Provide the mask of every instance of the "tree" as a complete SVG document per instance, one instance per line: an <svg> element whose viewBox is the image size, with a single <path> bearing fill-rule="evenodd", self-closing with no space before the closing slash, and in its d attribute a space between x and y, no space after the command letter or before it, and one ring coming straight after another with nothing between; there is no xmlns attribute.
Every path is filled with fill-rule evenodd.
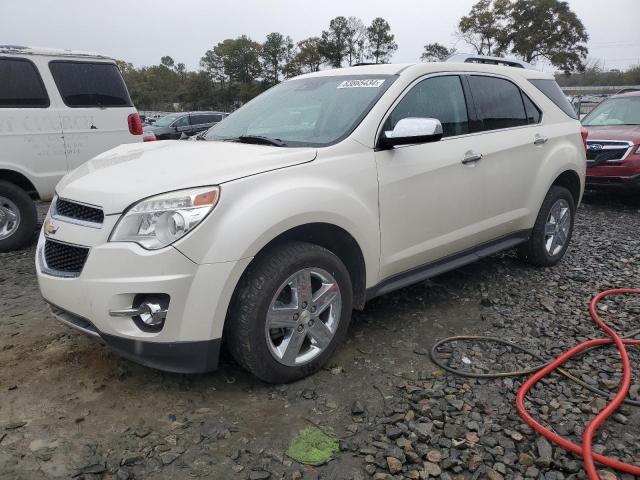
<svg viewBox="0 0 640 480"><path fill-rule="evenodd" d="M424 62L432 62L443 61L455 53L455 48L450 49L436 42L435 43L431 43L424 46L424 51L419 59Z"/></svg>
<svg viewBox="0 0 640 480"><path fill-rule="evenodd" d="M262 60L266 79L272 84L277 84L280 79L280 75L286 64L290 63L294 50L294 44L292 40L289 36L286 37L279 33L274 32L267 35L266 40L262 45L262 50L260 55Z"/></svg>
<svg viewBox="0 0 640 480"><path fill-rule="evenodd" d="M376 17L367 29L367 41L368 39L367 54L368 58L374 59L376 63L386 63L398 47L394 40L395 36L391 32L389 23L381 17Z"/></svg>
<svg viewBox="0 0 640 480"><path fill-rule="evenodd" d="M516 0L512 7L509 25L510 32L506 42L510 47L512 52L530 63L542 60L547 60L553 65L566 72L584 70L588 51L585 44L589 37L584 26L578 17L570 8L567 2L555 0Z"/></svg>
<svg viewBox="0 0 640 480"><path fill-rule="evenodd" d="M346 38L346 58L349 65L362 62L365 52L367 30L361 19L351 16L347 20L345 36Z"/></svg>
<svg viewBox="0 0 640 480"><path fill-rule="evenodd" d="M321 54L332 67L336 68L340 68L347 53L348 48L347 39L349 35L349 29L348 20L343 16L338 16L330 21L329 30L324 30L321 35L321 39L319 45L319 50Z"/></svg>
<svg viewBox="0 0 640 480"><path fill-rule="evenodd" d="M247 84L252 82L258 78L262 72L260 61L261 45L245 35L243 35L235 39L227 39L215 46L213 50L214 54L220 57L224 70L225 75L231 80L243 84Z"/></svg>
<svg viewBox="0 0 640 480"><path fill-rule="evenodd" d="M209 76L212 82L219 84L222 89L224 89L227 78L224 68L224 60L219 49L217 51L215 47L213 49L206 51L200 62L200 66Z"/></svg>
<svg viewBox="0 0 640 480"><path fill-rule="evenodd" d="M510 0L479 0L471 9L470 13L460 19L456 36L475 49L476 53L482 55L499 55L504 52L509 34L507 30L510 11L511 7Z"/></svg>
<svg viewBox="0 0 640 480"><path fill-rule="evenodd" d="M283 72L287 78L306 73L319 71L321 66L326 60L320 52L321 46L321 39L317 37L311 37L298 42L297 46L298 50L291 60L285 67Z"/></svg>
<svg viewBox="0 0 640 480"><path fill-rule="evenodd" d="M164 66L168 68L173 69L175 64L175 62L172 57L168 56L165 56L161 57L161 66Z"/></svg>

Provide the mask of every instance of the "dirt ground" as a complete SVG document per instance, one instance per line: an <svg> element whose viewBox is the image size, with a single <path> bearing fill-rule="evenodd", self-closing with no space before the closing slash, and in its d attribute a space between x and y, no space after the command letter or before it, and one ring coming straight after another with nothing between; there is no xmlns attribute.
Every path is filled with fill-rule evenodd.
<svg viewBox="0 0 640 480"><path fill-rule="evenodd" d="M502 297L509 297L512 304L531 303L533 292L544 293L536 307L545 312L551 323L556 316L553 305L561 305L565 298L567 283L580 282L586 292L577 299L574 314L584 305L584 322L589 295L635 276L635 287L640 287L640 196L590 195L579 211L573 244L565 260L556 269L536 270L521 263L511 251L371 301L363 312L355 312L347 342L324 371L304 380L284 386L263 385L227 359L219 371L205 375L188 376L158 372L120 358L105 346L56 322L40 297L34 271L34 248L0 255L0 478L369 478L377 468L366 469L361 450L380 419L389 415L384 409L398 396L398 382L431 378L437 370L426 353L437 338L466 333L481 334L488 330L487 319L499 314ZM320 468L304 467L286 458L287 445L299 430L314 424L332 428L343 442L355 442L355 449L346 447ZM617 242L627 242L624 259L614 254L601 256L602 245L611 250ZM518 464L502 473L505 478L524 478ZM638 415L630 416L625 431L638 433ZM448 478L473 478L468 470L454 471ZM544 467L539 478L570 478L570 473L544 477ZM568 313L556 306L558 316ZM538 320L530 314L532 328Z"/></svg>

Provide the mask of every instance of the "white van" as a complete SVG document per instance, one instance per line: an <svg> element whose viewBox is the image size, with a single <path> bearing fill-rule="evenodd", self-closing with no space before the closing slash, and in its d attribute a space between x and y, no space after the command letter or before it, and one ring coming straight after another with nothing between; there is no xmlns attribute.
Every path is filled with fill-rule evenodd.
<svg viewBox="0 0 640 480"><path fill-rule="evenodd" d="M18 249L33 240L37 221L34 200L49 200L53 198L56 184L67 173L98 154L121 144L142 141L142 125L114 59L92 53L0 45L0 252Z"/></svg>

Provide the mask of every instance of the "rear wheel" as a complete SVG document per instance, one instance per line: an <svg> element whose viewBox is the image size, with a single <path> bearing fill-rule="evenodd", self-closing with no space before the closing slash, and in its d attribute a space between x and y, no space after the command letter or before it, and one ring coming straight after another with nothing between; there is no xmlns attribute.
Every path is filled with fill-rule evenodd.
<svg viewBox="0 0 640 480"><path fill-rule="evenodd" d="M262 380L273 383L285 383L310 375L322 367L345 337L350 320L352 305L352 288L348 271L339 258L329 251L316 245L300 242L293 242L266 252L254 261L242 279L234 296L225 327L225 337L230 351L238 363Z"/></svg>
<svg viewBox="0 0 640 480"><path fill-rule="evenodd" d="M518 252L520 257L528 263L538 266L552 266L558 263L564 255L571 240L575 211L575 204L572 194L565 188L554 184L547 194L540 210L529 240L519 248Z"/></svg>
<svg viewBox="0 0 640 480"><path fill-rule="evenodd" d="M18 249L23 247L30 243L33 239L37 221L37 214L35 205L29 196L25 191L13 184L4 181L0 181L0 252L5 252Z"/></svg>

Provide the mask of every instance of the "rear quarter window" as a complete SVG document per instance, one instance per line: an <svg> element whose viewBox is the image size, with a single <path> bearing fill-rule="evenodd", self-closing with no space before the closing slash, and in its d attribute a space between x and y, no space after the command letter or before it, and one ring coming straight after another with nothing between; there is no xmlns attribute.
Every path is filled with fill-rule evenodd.
<svg viewBox="0 0 640 480"><path fill-rule="evenodd" d="M46 108L50 104L48 96L40 75L36 67L30 60L17 58L6 58L0 58L0 108Z"/></svg>
<svg viewBox="0 0 640 480"><path fill-rule="evenodd" d="M530 79L529 81L548 98L566 114L570 117L577 120L578 116L570 103L554 79Z"/></svg>
<svg viewBox="0 0 640 480"><path fill-rule="evenodd" d="M65 104L73 108L87 108L96 107L100 108L111 107L131 107L132 103L125 84L116 65L111 63L64 61L52 61L49 65L53 77Z"/></svg>

